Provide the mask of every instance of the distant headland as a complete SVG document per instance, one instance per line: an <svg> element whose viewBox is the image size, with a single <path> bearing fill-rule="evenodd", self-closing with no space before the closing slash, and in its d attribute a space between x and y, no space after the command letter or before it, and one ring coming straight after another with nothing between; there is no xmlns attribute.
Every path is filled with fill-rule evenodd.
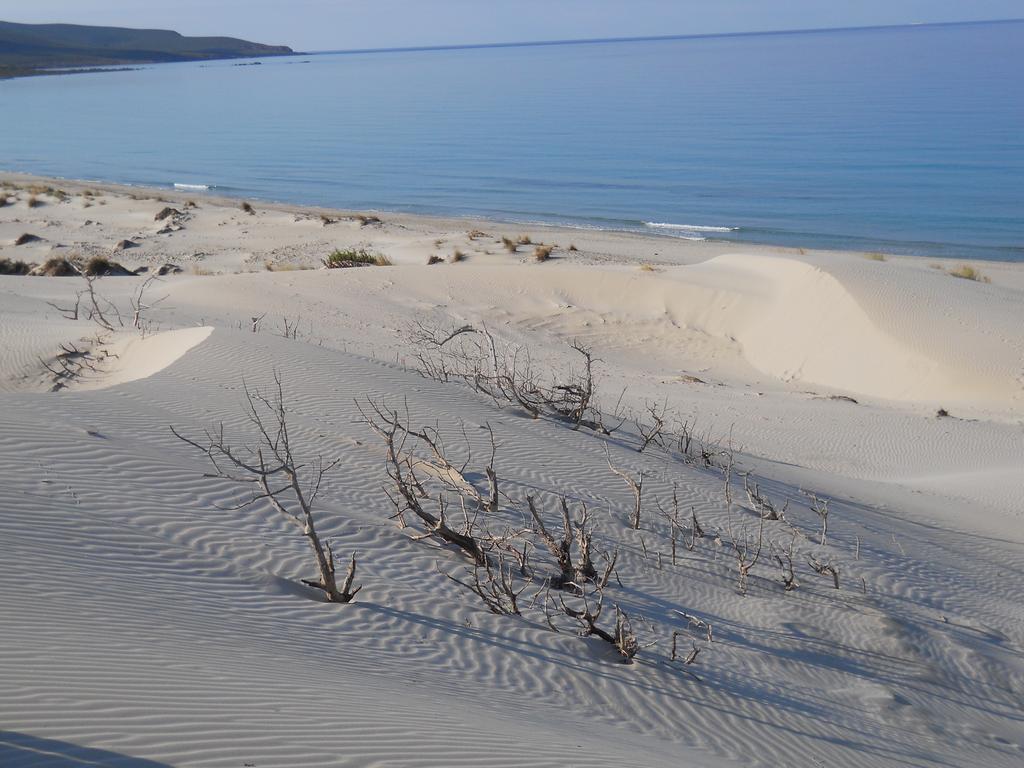
<svg viewBox="0 0 1024 768"><path fill-rule="evenodd" d="M115 67L154 63L243 58L286 55L294 53L291 47L261 44L230 37L187 37L173 31L58 24L23 24L0 21L0 78L47 73L83 67Z"/></svg>

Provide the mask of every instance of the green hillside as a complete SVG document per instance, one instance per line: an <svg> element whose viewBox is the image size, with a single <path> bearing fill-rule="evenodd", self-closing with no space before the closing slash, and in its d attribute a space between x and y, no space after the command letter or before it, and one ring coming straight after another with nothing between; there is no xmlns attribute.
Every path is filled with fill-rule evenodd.
<svg viewBox="0 0 1024 768"><path fill-rule="evenodd" d="M0 74L25 74L41 69L92 66L116 66L147 63L206 60L287 55L293 53L290 47L266 45L228 37L185 37L176 32L163 30L145 30L60 24L31 25L0 21Z"/></svg>

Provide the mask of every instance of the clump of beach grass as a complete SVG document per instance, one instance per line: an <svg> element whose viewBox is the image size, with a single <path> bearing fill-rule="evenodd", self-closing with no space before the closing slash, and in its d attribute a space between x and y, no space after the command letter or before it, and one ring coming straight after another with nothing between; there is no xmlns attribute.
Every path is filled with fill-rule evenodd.
<svg viewBox="0 0 1024 768"><path fill-rule="evenodd" d="M571 252L576 252L579 250L575 244L571 243L568 247L567 250Z"/></svg>
<svg viewBox="0 0 1024 768"><path fill-rule="evenodd" d="M887 256L883 253L877 252L865 253L865 258L869 260L881 262L887 261Z"/></svg>
<svg viewBox="0 0 1024 768"><path fill-rule="evenodd" d="M17 260L12 260L4 258L0 260L0 275L8 275L19 276L28 275L36 265Z"/></svg>
<svg viewBox="0 0 1024 768"><path fill-rule="evenodd" d="M102 256L94 256L87 261L81 271L83 275L99 277L108 276L127 276L135 274L119 263Z"/></svg>
<svg viewBox="0 0 1024 768"><path fill-rule="evenodd" d="M446 262L444 258L435 254L433 254L428 257L427 261L427 265L433 265Z"/></svg>
<svg viewBox="0 0 1024 768"><path fill-rule="evenodd" d="M554 246L548 245L539 245L534 249L533 257L536 262L544 262L550 259L553 251L554 251Z"/></svg>
<svg viewBox="0 0 1024 768"><path fill-rule="evenodd" d="M359 222L362 227L371 226L377 226L383 223L381 219L375 215L361 214L357 214L354 218Z"/></svg>
<svg viewBox="0 0 1024 768"><path fill-rule="evenodd" d="M323 265L329 269L365 266L392 266L391 260L383 254L372 252L365 248L351 248L349 249L337 249L323 260Z"/></svg>
<svg viewBox="0 0 1024 768"><path fill-rule="evenodd" d="M456 248L453 253L450 260L453 263L464 261L468 256L460 249Z"/></svg>
<svg viewBox="0 0 1024 768"><path fill-rule="evenodd" d="M657 271L655 267L651 264L647 263L644 263L639 266L641 271L649 272L653 272Z"/></svg>
<svg viewBox="0 0 1024 768"><path fill-rule="evenodd" d="M518 245L515 241L508 237L501 237L501 242L505 248L509 253L516 253L518 249Z"/></svg>
<svg viewBox="0 0 1024 768"><path fill-rule="evenodd" d="M78 276L82 274L78 267L71 260L61 257L52 257L45 262L39 267L32 270L31 274L38 276L57 277L65 277Z"/></svg>
<svg viewBox="0 0 1024 768"><path fill-rule="evenodd" d="M45 204L35 195L31 195L27 201L27 206L30 208L36 208Z"/></svg>
<svg viewBox="0 0 1024 768"><path fill-rule="evenodd" d="M241 210L249 215L255 215L255 210L251 204L247 202L242 202L241 206Z"/></svg>
<svg viewBox="0 0 1024 768"><path fill-rule="evenodd" d="M467 233L469 239L472 240L489 237L489 235L481 230L475 229Z"/></svg>
<svg viewBox="0 0 1024 768"><path fill-rule="evenodd" d="M519 245L529 245L533 244L530 236L526 235L520 235L517 241Z"/></svg>
<svg viewBox="0 0 1024 768"><path fill-rule="evenodd" d="M989 283L990 279L975 268L969 265L961 265L960 267L948 271L948 274L954 277L977 282Z"/></svg>

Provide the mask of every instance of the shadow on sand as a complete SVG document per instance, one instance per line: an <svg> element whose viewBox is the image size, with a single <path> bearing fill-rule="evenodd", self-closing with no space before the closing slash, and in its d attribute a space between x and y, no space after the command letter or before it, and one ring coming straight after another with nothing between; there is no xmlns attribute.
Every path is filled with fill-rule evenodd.
<svg viewBox="0 0 1024 768"><path fill-rule="evenodd" d="M0 766L7 768L91 768L170 768L167 764L101 749L97 749L61 741L42 738L11 731L0 731Z"/></svg>

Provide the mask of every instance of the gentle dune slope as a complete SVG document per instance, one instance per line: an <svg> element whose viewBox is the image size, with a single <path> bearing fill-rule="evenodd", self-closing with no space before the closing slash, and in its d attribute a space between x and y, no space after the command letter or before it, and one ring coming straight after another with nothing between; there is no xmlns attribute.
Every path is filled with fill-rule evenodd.
<svg viewBox="0 0 1024 768"><path fill-rule="evenodd" d="M104 346L111 358L99 374L76 383L72 386L77 389L99 389L139 380L151 376L172 364L211 334L213 327L199 327L163 332L143 337L128 335L123 335Z"/></svg>
<svg viewBox="0 0 1024 768"><path fill-rule="evenodd" d="M1024 734L1012 716L1024 687L1018 590L990 590L1003 572L1024 569L1020 547L930 528L880 511L834 502L830 552L842 565L845 590L807 572L797 593L785 594L768 565L756 573L749 596L737 595L729 556L709 542L674 567L666 563L667 527L653 515L637 533L624 526L630 493L605 466L605 444L620 467L646 467L651 500L675 489L710 530L727 525L716 474L689 469L659 453L639 455L627 445L499 409L460 385L431 382L396 367L266 334L219 330L170 366L145 379L94 392L6 395L0 465L21 468L0 487L5 566L0 574L5 633L0 649L1 715L6 729L28 740L52 740L173 765L522 765L632 765L800 764L808 755L825 764L884 765L983 760L987 766L1017 765ZM498 466L507 494L565 492L600 511L600 546L619 546L622 607L661 628L680 627L675 609L707 617L716 628L693 678L667 662L665 647L646 650L631 669L616 662L599 643L557 634L519 618L495 617L441 574L460 569L460 557L396 529L381 491L383 449L358 418L354 397L407 398L411 413L442 423L454 444L462 423L475 444L486 422L499 436ZM234 483L200 477L209 467L168 433L168 424L190 431L222 421L229 434L253 437L242 408L240 377L265 384L270 361L284 373L295 439L306 451L340 459L342 468L324 490L321 525L338 552L359 552L364 589L355 605L333 606L312 602L295 581L310 574L309 554L292 528L265 505L234 510L246 493ZM51 764L8 744L0 752L12 766ZM794 505L791 519L810 533L814 516ZM772 493L800 499L794 488L769 484Z"/></svg>
<svg viewBox="0 0 1024 768"><path fill-rule="evenodd" d="M936 276L932 295L908 288L920 275L892 273L845 285L846 274L800 260L725 254L695 266L667 268L651 273L624 272L621 268L546 267L543 272L512 267L371 272L340 276L299 275L289 282L321 295L325 311L335 312L345 307L329 307L330 292L369 289L384 295L396 285L395 298L405 302L415 295L423 308L449 307L453 314L491 316L493 322L539 328L565 336L604 337L610 344L641 327L649 334L665 337L679 331L701 337L712 358L730 357L730 349L758 372L780 382L825 387L852 395L903 401L925 401L1021 413L1024 406L1024 331L1019 320L1020 296L1016 292ZM909 289L889 295L885 310L863 300L893 277ZM238 283L227 287L255 311L269 299ZM679 337L675 358L681 362L693 353L691 340ZM954 312L947 307L956 301L963 305ZM190 285L182 294L203 288ZM210 284L209 295L222 289Z"/></svg>
<svg viewBox="0 0 1024 768"><path fill-rule="evenodd" d="M109 330L61 312L84 286L80 278L0 277L0 766L76 765L273 767L318 766L1019 766L1024 758L1020 703L1024 696L1024 400L1023 268L986 265L992 285L956 279L917 261L765 250L743 255L643 238L547 229L530 234L561 246L547 264L500 247L501 228L470 239L467 223L405 218L364 227L356 216L325 223L314 212L259 207L254 216L206 198L177 219L183 228L157 235L156 204L110 190L29 210L23 198L0 210L0 256L22 257L8 242L27 228L48 234L30 255L109 252L114 237L137 236L141 246L118 257L153 267L171 259L231 274L170 276L149 285L144 337L126 323ZM368 398L394 406L417 426L436 424L450 459L465 466L464 481L484 489L493 429L499 502L476 518L496 534L531 536L530 495L553 531L561 530L559 494L588 509L598 564L618 553L602 620L614 626L613 604L628 615L642 645L634 664L624 665L608 643L561 625L553 592L523 597L523 617L491 614L481 599L447 577L469 578L468 559L392 519L385 445L362 418ZM171 426L195 440L219 425L234 448L260 439L246 409L245 386L266 392L276 370L283 380L290 438L303 467L338 460L317 498L318 528L342 562L355 552L362 590L351 605L324 604L302 581L316 574L300 531L246 485L217 475L203 454L173 436ZM429 328L484 327L542 374L564 382L583 359L567 345L577 339L594 350L597 400L616 431L609 437L485 397L459 381L435 381L416 372L426 344L410 340L418 322ZM399 267L266 272L318 262L323 248L361 245L387 251ZM639 451L641 427L663 410L669 430L689 430L694 446L686 461L675 438ZM128 318L144 278L98 279L96 289ZM608 463L643 482L641 526L630 527L635 495ZM744 478L785 512L762 523ZM555 558L538 541L529 559L540 578L554 574ZM466 251L464 262L424 266L427 254ZM760 533L762 546L742 592L739 573ZM439 470L422 470L425 497L433 501ZM674 632L680 657L699 651L692 667L670 657ZM446 519L462 524L462 506L453 497ZM822 543L821 500L828 500L827 537Z"/></svg>

